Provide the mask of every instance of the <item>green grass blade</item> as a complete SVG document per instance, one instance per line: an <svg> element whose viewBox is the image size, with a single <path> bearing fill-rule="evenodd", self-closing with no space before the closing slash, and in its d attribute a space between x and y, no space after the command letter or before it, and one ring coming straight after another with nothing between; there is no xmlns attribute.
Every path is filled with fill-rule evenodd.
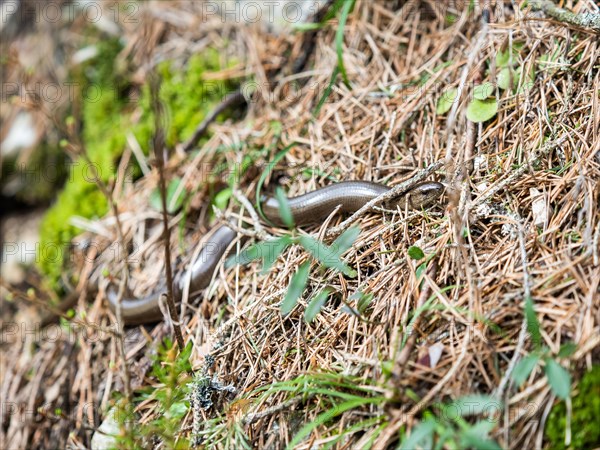
<svg viewBox="0 0 600 450"><path fill-rule="evenodd" d="M329 288L325 288L318 293L318 294L314 296L305 310L304 319L309 324L320 312L330 295L332 290Z"/></svg>
<svg viewBox="0 0 600 450"><path fill-rule="evenodd" d="M335 269L350 277L356 277L356 272L343 262L334 250L323 243L311 237L311 236L304 235L299 238L299 243L317 260L326 267Z"/></svg>
<svg viewBox="0 0 600 450"><path fill-rule="evenodd" d="M336 51L338 59L338 66L343 80L345 84L349 89L351 88L347 74L344 64L343 57L344 29L349 15L354 7L355 0L348 0L344 2L344 3L342 8L338 26L335 39L336 45Z"/></svg>
<svg viewBox="0 0 600 450"><path fill-rule="evenodd" d="M286 448L287 450L291 450L297 446L303 439L310 435L313 430L318 427L349 410L351 410L364 405L373 404L377 404L385 401L385 397L372 397L370 398L362 398L349 401L340 404L333 407L327 411L317 416L315 420L303 426L290 442Z"/></svg>
<svg viewBox="0 0 600 450"><path fill-rule="evenodd" d="M293 310L297 303L298 298L301 296L307 284L309 275L310 263L307 261L300 266L298 270L293 276L284 299L281 305L281 313L284 317Z"/></svg>

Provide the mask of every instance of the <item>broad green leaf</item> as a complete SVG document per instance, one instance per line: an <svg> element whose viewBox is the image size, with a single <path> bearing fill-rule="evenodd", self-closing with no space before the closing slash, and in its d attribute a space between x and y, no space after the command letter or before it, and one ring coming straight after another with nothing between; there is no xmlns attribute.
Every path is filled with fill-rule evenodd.
<svg viewBox="0 0 600 450"><path fill-rule="evenodd" d="M560 398L564 400L569 397L571 386L571 377L568 371L559 364L553 358L546 358L544 370L552 391Z"/></svg>
<svg viewBox="0 0 600 450"><path fill-rule="evenodd" d="M225 188L216 194L213 201L214 205L219 209L222 210L226 209L227 205L232 194L232 189L230 188Z"/></svg>
<svg viewBox="0 0 600 450"><path fill-rule="evenodd" d="M382 397L361 397L338 404L320 414L313 420L304 425L293 438L287 446L285 450L291 450L297 447L299 443L303 441L316 428L328 422L347 411L361 408L367 405L376 405L384 402L386 398Z"/></svg>
<svg viewBox="0 0 600 450"><path fill-rule="evenodd" d="M301 22L303 23L294 24L293 29L296 31L303 32L317 30L322 28L323 24L319 23L307 22Z"/></svg>
<svg viewBox="0 0 600 450"><path fill-rule="evenodd" d="M482 100L482 101L494 96L495 92L495 87L492 83L488 82L484 82L483 84L475 86L473 91L473 95L475 99Z"/></svg>
<svg viewBox="0 0 600 450"><path fill-rule="evenodd" d="M461 440L461 448L470 448L478 450L502 450L502 447L497 443L494 440L482 437L478 432L469 429L464 431L460 434Z"/></svg>
<svg viewBox="0 0 600 450"><path fill-rule="evenodd" d="M525 301L525 316L527 323L527 328L530 334L532 342L537 349L541 348L542 340L540 329L540 325L536 314L534 308L533 302L531 297L527 297Z"/></svg>
<svg viewBox="0 0 600 450"><path fill-rule="evenodd" d="M518 61L519 52L523 47L523 43L517 42L513 42L512 49L512 61L510 59L510 48L508 47L503 51L499 51L496 55L496 67L501 68L508 67L509 63L516 64Z"/></svg>
<svg viewBox="0 0 600 450"><path fill-rule="evenodd" d="M417 280L420 280L425 272L427 268L427 262L424 262L418 266L415 272L415 273Z"/></svg>
<svg viewBox="0 0 600 450"><path fill-rule="evenodd" d="M510 67L506 67L502 69L501 69L497 76L497 83L499 88L505 90L509 89L511 85L511 72L513 75L513 81L515 76L513 71Z"/></svg>
<svg viewBox="0 0 600 450"><path fill-rule="evenodd" d="M520 387L523 383L529 376L532 371L536 366L540 358L538 355L534 354L533 355L529 355L523 358L518 362L513 371L512 377L517 387Z"/></svg>
<svg viewBox="0 0 600 450"><path fill-rule="evenodd" d="M484 413L496 412L502 409L502 405L498 400L491 396L473 394L475 395L466 395L459 398L447 405L446 409L448 417L452 417L452 415L457 414L461 417L475 416Z"/></svg>
<svg viewBox="0 0 600 450"><path fill-rule="evenodd" d="M577 348L577 345L573 342L567 342L561 346L558 353L558 357L561 358L566 358L572 355L573 355Z"/></svg>
<svg viewBox="0 0 600 450"><path fill-rule="evenodd" d="M319 113L326 101L329 97L331 93L336 80L339 73L339 68L337 65L334 70L330 79L329 83L324 91L322 96L319 101L313 113L313 117L318 117Z"/></svg>
<svg viewBox="0 0 600 450"><path fill-rule="evenodd" d="M496 421L488 420L483 420L476 423L459 432L460 435L461 447L466 448L471 448L479 450L501 450L501 447L493 440L488 438L489 433L496 427L497 423Z"/></svg>
<svg viewBox="0 0 600 450"><path fill-rule="evenodd" d="M293 239L288 235L284 235L279 238L265 242L267 248L263 248L264 253L262 257L263 259L263 266L261 272L263 274L267 273L273 265L274 263L287 247L293 243Z"/></svg>
<svg viewBox="0 0 600 450"><path fill-rule="evenodd" d="M335 269L350 277L354 277L357 275L355 271L342 261L336 253L329 247L323 243L307 235L304 235L299 237L299 243L317 260L326 267Z"/></svg>
<svg viewBox="0 0 600 450"><path fill-rule="evenodd" d="M535 68L531 67L530 71L527 73L522 75L523 67L518 67L515 72L515 78L519 83L519 87L518 92L521 93L526 92L533 88L535 81Z"/></svg>
<svg viewBox="0 0 600 450"><path fill-rule="evenodd" d="M495 98L491 98L484 100L473 99L468 106L466 115L469 120L476 123L480 123L489 120L495 116L499 107Z"/></svg>
<svg viewBox="0 0 600 450"><path fill-rule="evenodd" d="M450 88L443 93L439 99L436 110L436 114L442 115L449 111L454 103L458 97L458 90L455 88Z"/></svg>
<svg viewBox="0 0 600 450"><path fill-rule="evenodd" d="M426 256L425 255L422 249L416 246L411 246L408 250L408 254L410 258L417 261L422 259Z"/></svg>
<svg viewBox="0 0 600 450"><path fill-rule="evenodd" d="M295 307L307 284L309 275L310 263L307 261L300 266L298 270L293 276L284 299L281 305L281 313L284 317L291 312Z"/></svg>
<svg viewBox="0 0 600 450"><path fill-rule="evenodd" d="M262 211L261 202L261 196L262 188L266 179L278 162L285 157L285 156L294 146L296 142L292 142L282 150L276 154L273 160L266 165L264 170L261 174L257 187L256 192L256 202L258 211L261 216L265 218ZM277 123L279 127L281 125L277 122L274 122Z"/></svg>
<svg viewBox="0 0 600 450"><path fill-rule="evenodd" d="M413 428L408 438L404 439L397 450L413 450L418 447L425 448L431 448L434 432L436 428L436 423L434 419L429 419L422 422Z"/></svg>
<svg viewBox="0 0 600 450"><path fill-rule="evenodd" d="M171 418L181 418L186 414L188 410L188 406L183 402L175 402L177 403L173 403L169 409L165 414L166 417Z"/></svg>
<svg viewBox="0 0 600 450"><path fill-rule="evenodd" d="M180 186L182 181L180 177L176 177L168 184L166 191L166 197L167 213L172 214L179 210L182 205L187 193L183 185L180 190ZM151 192L149 200L150 206L154 209L160 212L163 210L160 189L157 187Z"/></svg>
<svg viewBox="0 0 600 450"><path fill-rule="evenodd" d="M338 257L347 251L353 245L360 233L360 228L356 226L351 227L343 233L332 243L331 247L332 249Z"/></svg>
<svg viewBox="0 0 600 450"><path fill-rule="evenodd" d="M331 292L331 288L325 288L312 298L305 311L304 320L309 323L320 313L321 309L326 302Z"/></svg>
<svg viewBox="0 0 600 450"><path fill-rule="evenodd" d="M236 265L247 265L252 261L258 259L263 259L263 273L269 270L273 263L277 258L285 249L285 248L293 243L293 241L289 235L281 236L283 237L257 243L244 250L238 255L234 255L228 258L225 264L226 269Z"/></svg>
<svg viewBox="0 0 600 450"><path fill-rule="evenodd" d="M360 291L356 292L359 294L357 302L357 309L361 314L365 312L374 297L373 293L370 293L366 294Z"/></svg>
<svg viewBox="0 0 600 450"><path fill-rule="evenodd" d="M279 206L279 214L284 224L289 228L294 228L294 222L292 213L287 197L282 189L279 186L276 190L276 198L278 202Z"/></svg>
<svg viewBox="0 0 600 450"><path fill-rule="evenodd" d="M499 51L496 55L496 67L501 68L506 67L509 63L509 57L510 55L508 47L507 49L503 51Z"/></svg>

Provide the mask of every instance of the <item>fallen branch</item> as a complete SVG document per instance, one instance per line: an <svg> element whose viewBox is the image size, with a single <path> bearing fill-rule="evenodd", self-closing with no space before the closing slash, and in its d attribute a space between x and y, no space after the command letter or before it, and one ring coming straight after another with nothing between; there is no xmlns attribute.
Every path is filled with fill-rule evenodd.
<svg viewBox="0 0 600 450"><path fill-rule="evenodd" d="M533 11L541 11L548 16L560 22L579 27L590 29L595 32L600 34L600 14L596 13L587 13L577 14L559 7L550 0L533 0L529 2Z"/></svg>
<svg viewBox="0 0 600 450"><path fill-rule="evenodd" d="M371 200L336 227L334 227L327 231L326 236L329 237L334 237L346 230L354 222L375 207L387 201L398 197L407 192L417 183L423 180L432 173L443 166L444 162L442 161L438 161L433 163L409 179L396 186L383 194Z"/></svg>

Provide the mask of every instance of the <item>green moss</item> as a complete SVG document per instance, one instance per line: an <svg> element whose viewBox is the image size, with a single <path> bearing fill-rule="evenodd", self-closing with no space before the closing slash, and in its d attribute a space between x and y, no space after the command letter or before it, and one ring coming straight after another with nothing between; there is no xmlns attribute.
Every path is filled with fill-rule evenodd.
<svg viewBox="0 0 600 450"><path fill-rule="evenodd" d="M107 201L100 192L94 178L96 173L105 184L114 179L119 159L126 145L126 132L131 129L146 153L153 131L153 118L151 112L148 86L143 87L138 105L128 102L127 91L129 87L117 70L116 59L121 47L117 39L99 44L99 55L72 75L73 79L83 87L82 118L82 139L93 168L81 159L73 164L64 189L46 215L41 226L41 243L38 261L41 271L47 275L51 286L57 290L68 252L68 245L80 231L68 223L74 215L86 218L102 217L107 211ZM207 113L213 109L226 93L235 87L232 82L206 80L202 77L206 71L216 71L220 69L220 55L215 49L209 49L198 55L193 56L182 70L169 61L161 63L158 70L162 79L160 94L166 109L166 135L167 145L172 146L188 138ZM130 121L131 111L134 107L140 109L139 120L134 124ZM133 170L134 177L140 174L138 167Z"/></svg>
<svg viewBox="0 0 600 450"><path fill-rule="evenodd" d="M157 69L162 81L160 96L166 108L165 115L166 143L170 147L189 138L197 126L203 119L225 95L236 87L233 82L220 80L204 80L204 73L221 70L220 54L215 49L207 49L201 54L192 56L188 61L184 70L177 70L170 61L162 62ZM153 130L153 119L150 106L150 98L148 86L144 86L141 96L140 103L143 112L139 123L133 131L142 147L148 146Z"/></svg>
<svg viewBox="0 0 600 450"><path fill-rule="evenodd" d="M72 82L82 87L82 102L81 106L83 127L82 139L92 164L87 164L81 158L70 165L64 190L59 194L55 203L47 212L41 225L40 236L39 265L42 272L47 275L52 288L57 289L65 261L69 254L69 243L79 231L68 222L75 215L90 218L104 215L107 209L107 201L99 190L95 180L96 176L106 183L113 176L115 164L123 150L125 141L121 128L121 111L123 107L123 101L115 92L114 87L119 85L119 78L115 70L115 59L121 47L118 40L108 40L98 44L98 56L71 74Z"/></svg>
<svg viewBox="0 0 600 450"><path fill-rule="evenodd" d="M597 425L598 417L600 413L600 365L594 365L591 370L584 375L578 384L576 393L572 399L572 417L571 426L572 438L569 447L565 446L566 412L565 402L556 403L550 414L545 428L546 448L557 449L575 449L592 448L600 444L600 429Z"/></svg>

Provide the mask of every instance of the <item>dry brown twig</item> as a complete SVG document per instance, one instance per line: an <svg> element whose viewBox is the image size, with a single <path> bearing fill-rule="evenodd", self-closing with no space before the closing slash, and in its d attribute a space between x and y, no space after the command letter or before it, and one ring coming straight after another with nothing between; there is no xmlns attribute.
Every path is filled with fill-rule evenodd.
<svg viewBox="0 0 600 450"><path fill-rule="evenodd" d="M409 179L395 186L383 194L371 200L345 220L338 225L329 229L326 234L327 237L334 237L342 233L353 224L356 220L364 215L375 207L389 200L399 197L407 192L417 183L423 180L428 176L443 166L442 160L431 164L426 168L420 171Z"/></svg>
<svg viewBox="0 0 600 450"><path fill-rule="evenodd" d="M185 345L180 325L179 314L175 305L170 244L170 233L169 222L167 212L167 199L165 173L164 153L166 149L164 139L163 109L159 95L160 87L160 80L157 73L152 69L149 73L149 81L152 113L153 111L155 129L153 139L153 149L159 175L159 188L162 206L163 229L163 239L165 259L165 266L167 289L166 299L175 335L180 351L184 350Z"/></svg>
<svg viewBox="0 0 600 450"><path fill-rule="evenodd" d="M592 13L576 14L569 11L558 6L553 2L549 0L530 0L529 4L530 4L533 11L542 11L549 16L561 23L581 28L587 29L600 34L600 13Z"/></svg>

